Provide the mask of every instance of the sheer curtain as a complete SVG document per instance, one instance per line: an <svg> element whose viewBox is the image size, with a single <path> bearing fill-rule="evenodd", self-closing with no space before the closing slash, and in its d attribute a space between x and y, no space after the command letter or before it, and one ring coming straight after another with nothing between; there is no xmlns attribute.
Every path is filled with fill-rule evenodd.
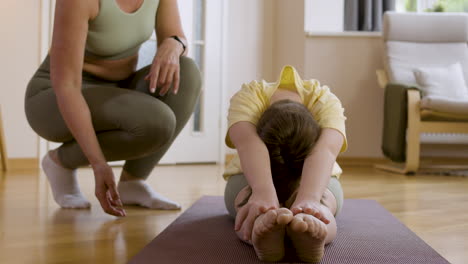
<svg viewBox="0 0 468 264"><path fill-rule="evenodd" d="M345 31L381 31L382 27L382 19L384 11L391 11L395 10L395 0L346 0L345 3L344 28Z"/></svg>

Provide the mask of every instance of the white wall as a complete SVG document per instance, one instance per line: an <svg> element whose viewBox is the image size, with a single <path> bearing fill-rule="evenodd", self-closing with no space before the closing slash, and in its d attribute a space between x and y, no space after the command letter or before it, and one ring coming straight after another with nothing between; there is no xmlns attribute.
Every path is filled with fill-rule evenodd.
<svg viewBox="0 0 468 264"><path fill-rule="evenodd" d="M293 65L302 76L305 71L304 66L305 37L304 30L304 1L296 1L274 0L274 19L274 34L272 43L273 47L273 59L272 72L276 79L284 65Z"/></svg>
<svg viewBox="0 0 468 264"><path fill-rule="evenodd" d="M380 148L383 120L383 102L384 90L378 87L375 71L383 67L381 38L372 37L309 37L306 41L305 63L306 72L305 76L320 80L322 84L328 85L331 89L340 99L345 109L348 144L348 150L342 156L361 157L382 157Z"/></svg>
<svg viewBox="0 0 468 264"><path fill-rule="evenodd" d="M263 29L264 5L264 1L238 0L233 1L226 1L227 21L224 48L224 83L226 86L224 96L225 107L224 120L227 115L227 109L229 105L229 100L235 92L239 90L242 84L255 80L263 79L263 63L264 59L263 34L265 33ZM234 150L226 148L228 153L234 153Z"/></svg>
<svg viewBox="0 0 468 264"><path fill-rule="evenodd" d="M344 29L344 0L305 0L305 32L342 32Z"/></svg>
<svg viewBox="0 0 468 264"><path fill-rule="evenodd" d="M2 85L0 92L0 103L2 110L6 139L7 151L10 158L35 158L37 154L38 137L32 130L27 123L24 111L24 95L27 83L38 66L39 58L39 27L40 1L20 0L2 0L0 3L0 9L2 13L0 17L0 38L1 43L0 56L0 77Z"/></svg>

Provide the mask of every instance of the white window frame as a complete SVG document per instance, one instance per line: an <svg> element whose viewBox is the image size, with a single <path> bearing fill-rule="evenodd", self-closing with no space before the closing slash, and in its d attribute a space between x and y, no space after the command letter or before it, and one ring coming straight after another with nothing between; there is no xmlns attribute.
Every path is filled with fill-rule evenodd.
<svg viewBox="0 0 468 264"><path fill-rule="evenodd" d="M206 10L207 0L194 0L194 11L196 10L195 6L197 1L202 1L202 10L203 8L202 14L205 14L201 18L202 22L201 33L201 37L199 40L196 35L196 25L198 17L194 14L193 20L192 37L191 50L194 54L197 48L201 48L201 56L199 64L199 69L204 77L205 65L205 61L204 56L206 53L206 34L205 29L206 29L205 25L206 21ZM196 112L193 113L192 125L192 129L191 131L192 135L201 135L205 129L204 124L204 118L203 111L204 111L203 107L200 107L199 120L199 130L195 130L196 125L196 121L195 116ZM204 96L205 98L203 88L199 98L198 104L203 104ZM197 59L193 55L194 60ZM194 110L197 111L197 109Z"/></svg>
<svg viewBox="0 0 468 264"><path fill-rule="evenodd" d="M56 0L40 0L40 24L41 22L40 28L41 32L40 37L40 51L38 61L38 65L40 65L45 57L47 56L52 37L53 24L54 16L54 12L53 12ZM38 150L39 160L45 155L50 148L50 142L38 136ZM39 161L39 166L41 167L41 163Z"/></svg>

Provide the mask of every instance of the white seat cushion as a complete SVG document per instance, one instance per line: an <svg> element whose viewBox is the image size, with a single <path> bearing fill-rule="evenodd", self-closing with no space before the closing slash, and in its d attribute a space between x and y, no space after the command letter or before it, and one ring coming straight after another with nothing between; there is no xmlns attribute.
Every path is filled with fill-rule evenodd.
<svg viewBox="0 0 468 264"><path fill-rule="evenodd" d="M468 101L458 100L453 100L442 97L434 96L428 96L421 99L420 105L421 109L426 109L435 111L439 112L450 113L458 115L468 115Z"/></svg>

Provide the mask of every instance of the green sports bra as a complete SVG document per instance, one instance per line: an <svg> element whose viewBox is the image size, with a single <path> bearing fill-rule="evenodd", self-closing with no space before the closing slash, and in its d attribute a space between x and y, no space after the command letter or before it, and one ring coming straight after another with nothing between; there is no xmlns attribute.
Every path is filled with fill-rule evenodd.
<svg viewBox="0 0 468 264"><path fill-rule="evenodd" d="M159 4L159 0L142 0L144 1L139 9L132 13L127 13L120 8L115 0L100 0L100 8L99 13L95 19L89 21L89 26L85 51L86 56L102 59L121 59L136 54L142 44L150 38L155 27L156 12Z"/></svg>

